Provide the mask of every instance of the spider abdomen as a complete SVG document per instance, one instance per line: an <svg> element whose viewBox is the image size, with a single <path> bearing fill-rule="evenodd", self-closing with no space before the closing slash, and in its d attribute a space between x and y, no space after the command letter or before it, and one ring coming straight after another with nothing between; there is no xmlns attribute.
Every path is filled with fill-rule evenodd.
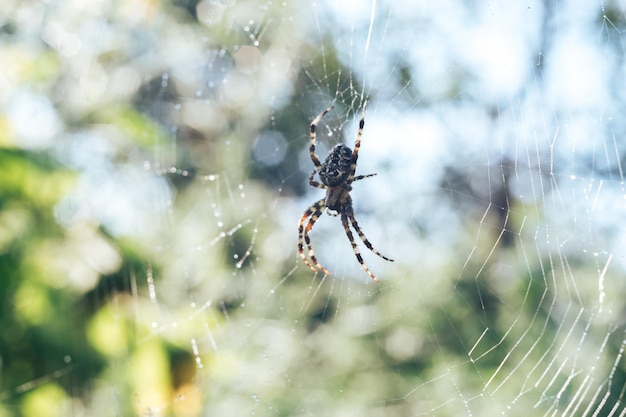
<svg viewBox="0 0 626 417"><path fill-rule="evenodd" d="M322 164L319 173L321 181L326 185L330 187L334 187L340 184L346 180L350 173L351 166L352 150L347 146L342 144L338 144L331 149L328 155Z"/></svg>

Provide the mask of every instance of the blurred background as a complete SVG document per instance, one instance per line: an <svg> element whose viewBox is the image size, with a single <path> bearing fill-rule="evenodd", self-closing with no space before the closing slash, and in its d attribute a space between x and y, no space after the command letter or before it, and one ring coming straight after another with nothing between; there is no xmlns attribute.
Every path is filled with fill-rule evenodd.
<svg viewBox="0 0 626 417"><path fill-rule="evenodd" d="M546 416L625 416L626 196L623 167L626 155L626 4L620 0L569 0L470 2L331 1L137 0L3 1L0 13L0 417L71 416ZM365 102L367 111L357 174L379 174L352 185L356 218L375 248L396 261L384 262L359 242L365 262L381 281L376 283L360 268L338 217L321 216L310 236L318 258L331 274L313 273L297 255L297 222L304 211L325 193L310 186L309 124L325 107L336 106L318 125L318 154L322 159L337 142L353 146Z"/></svg>

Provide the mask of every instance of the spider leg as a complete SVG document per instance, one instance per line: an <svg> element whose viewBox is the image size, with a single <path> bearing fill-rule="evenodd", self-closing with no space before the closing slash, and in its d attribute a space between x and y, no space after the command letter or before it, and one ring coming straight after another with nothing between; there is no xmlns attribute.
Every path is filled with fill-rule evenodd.
<svg viewBox="0 0 626 417"><path fill-rule="evenodd" d="M375 176L378 174L376 173L371 173L373 174L361 175L354 177L353 181L361 180L370 177Z"/></svg>
<svg viewBox="0 0 626 417"><path fill-rule="evenodd" d="M369 269L366 265L361 255L352 233L350 227L348 220L348 215L346 211L341 211L341 220L346 234L351 244L354 253L357 259L361 266L368 274L374 281L379 282L379 281L376 277Z"/></svg>
<svg viewBox="0 0 626 417"><path fill-rule="evenodd" d="M324 189L328 188L327 186L314 180L314 178L315 174L319 171L315 170L314 170L309 177L309 184L314 187Z"/></svg>
<svg viewBox="0 0 626 417"><path fill-rule="evenodd" d="M350 173L348 178L348 182L354 180L355 173L357 165L358 155L359 149L360 151L361 140L363 133L366 111L367 102L365 102L363 106L362 116L359 122L359 127L356 141L355 142L354 149L352 154L351 163Z"/></svg>
<svg viewBox="0 0 626 417"><path fill-rule="evenodd" d="M325 200L321 199L308 209L304 213L301 217L298 224L298 251L300 256L304 262L312 271L317 272L318 268L327 275L331 273L321 265L320 265L315 256L309 237L309 233L315 223L324 210L325 208ZM311 261L307 260L306 256L304 253L304 244L306 244L308 251L308 255ZM305 228L304 223L310 216L310 218Z"/></svg>
<svg viewBox="0 0 626 417"><path fill-rule="evenodd" d="M298 223L298 251L300 256L304 262L312 271L317 272L316 267L311 264L304 254L304 222L314 213L319 213L322 211L317 207L322 201L318 201L315 205L306 210L304 214L301 217Z"/></svg>
<svg viewBox="0 0 626 417"><path fill-rule="evenodd" d="M360 238L369 250L385 260L393 262L394 260L383 255L375 249L371 243L366 237L360 228L356 219L354 213L351 200L350 199L347 203L345 211L346 215L349 219L353 227L356 231Z"/></svg>
<svg viewBox="0 0 626 417"><path fill-rule="evenodd" d="M312 122L310 126L310 157L318 172L321 168L321 163L315 152L316 132L316 126L321 120L323 116L333 109L334 106L330 106L317 116Z"/></svg>

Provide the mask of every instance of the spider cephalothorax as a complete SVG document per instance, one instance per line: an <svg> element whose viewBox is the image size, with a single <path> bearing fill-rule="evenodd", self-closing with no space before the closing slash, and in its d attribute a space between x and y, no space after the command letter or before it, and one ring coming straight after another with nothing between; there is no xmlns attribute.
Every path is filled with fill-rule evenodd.
<svg viewBox="0 0 626 417"><path fill-rule="evenodd" d="M379 281L365 264L353 236L350 226L354 229L367 248L385 260L394 261L375 250L361 230L355 218L350 194L352 182L376 175L372 174L355 176L357 162L365 120L366 105L364 104L357 137L353 150L342 144L337 145L332 148L322 164L315 153L316 137L316 127L324 115L331 110L332 106L326 109L313 120L310 126L310 156L315 168L309 177L309 185L326 190L326 196L307 209L301 217L298 224L299 237L298 244L299 254L307 266L314 271L320 270L326 274L330 274L316 259L310 240L309 233L319 216L327 209L335 212L326 211L333 216L341 216L342 224L358 261L373 280ZM310 262L304 254L304 243L307 247ZM316 173L320 176L321 183L314 180ZM308 223L304 226L307 219L309 219Z"/></svg>

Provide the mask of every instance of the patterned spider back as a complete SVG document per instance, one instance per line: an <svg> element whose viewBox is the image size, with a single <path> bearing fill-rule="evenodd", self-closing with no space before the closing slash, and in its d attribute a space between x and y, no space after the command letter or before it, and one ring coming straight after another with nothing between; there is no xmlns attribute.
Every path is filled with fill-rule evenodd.
<svg viewBox="0 0 626 417"><path fill-rule="evenodd" d="M347 146L343 144L338 144L333 147L322 164L319 174L321 180L327 187L334 187L341 184L346 181L350 173L351 166L352 150Z"/></svg>

